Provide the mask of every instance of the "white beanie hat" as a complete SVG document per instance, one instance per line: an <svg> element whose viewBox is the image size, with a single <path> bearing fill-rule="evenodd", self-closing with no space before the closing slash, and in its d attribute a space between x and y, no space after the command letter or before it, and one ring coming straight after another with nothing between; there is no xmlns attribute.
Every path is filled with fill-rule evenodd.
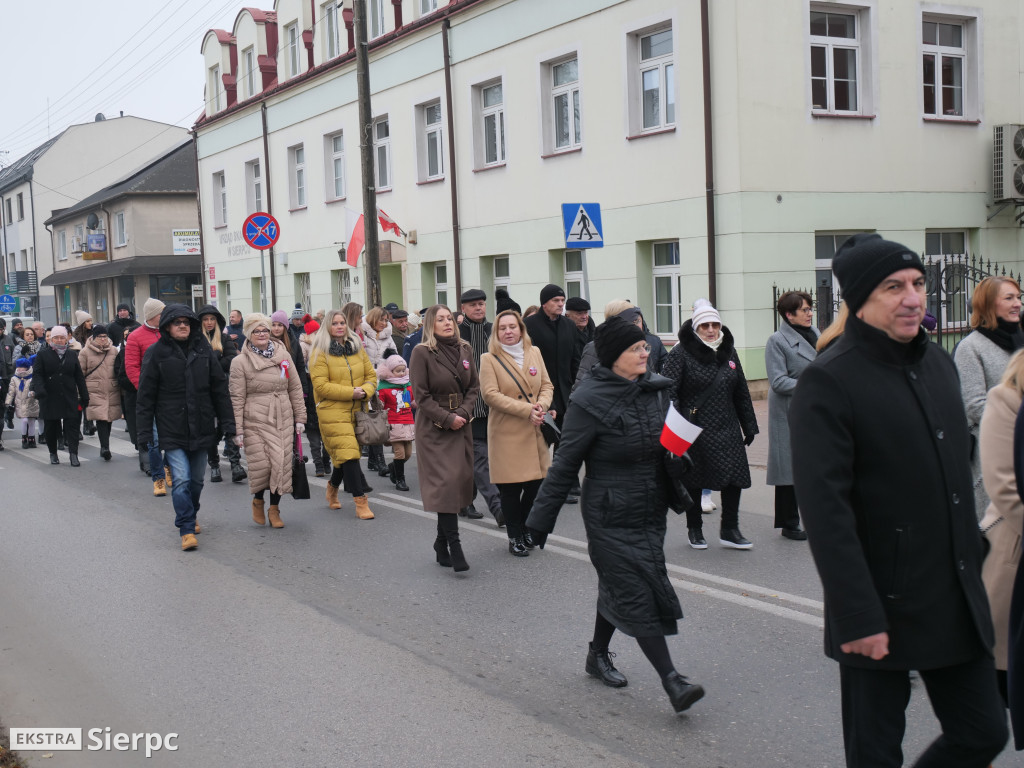
<svg viewBox="0 0 1024 768"><path fill-rule="evenodd" d="M693 307L692 326L695 331L703 323L713 322L721 324L721 318L718 312L707 299L699 298L694 303Z"/></svg>
<svg viewBox="0 0 1024 768"><path fill-rule="evenodd" d="M159 317L165 307L163 302L154 298L148 298L143 305L143 319L147 321Z"/></svg>

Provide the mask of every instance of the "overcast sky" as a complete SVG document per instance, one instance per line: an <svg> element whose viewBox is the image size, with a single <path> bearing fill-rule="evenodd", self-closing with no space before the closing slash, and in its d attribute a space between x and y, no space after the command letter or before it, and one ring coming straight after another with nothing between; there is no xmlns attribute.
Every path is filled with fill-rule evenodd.
<svg viewBox="0 0 1024 768"><path fill-rule="evenodd" d="M203 36L208 28L230 29L239 10L246 5L272 9L273 1L215 0L93 0L86 2L61 0L48 4L3 0L3 19L0 34L0 69L3 73L4 112L0 125L0 154L0 165L7 165L68 126L93 120L97 112L113 118L123 113L189 128L203 109L204 68L200 50Z"/></svg>

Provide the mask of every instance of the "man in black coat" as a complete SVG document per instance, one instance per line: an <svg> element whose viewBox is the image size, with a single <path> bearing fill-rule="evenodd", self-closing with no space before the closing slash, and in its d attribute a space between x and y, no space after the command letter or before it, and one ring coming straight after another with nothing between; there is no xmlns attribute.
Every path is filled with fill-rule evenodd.
<svg viewBox="0 0 1024 768"><path fill-rule="evenodd" d="M987 767L1007 742L1007 729L994 671L992 622L981 576L981 541L974 510L968 431L954 363L920 328L926 301L924 268L916 253L876 235L855 235L837 252L833 265L850 312L843 337L805 369L798 383L789 413L796 493L825 595L825 652L839 664L847 766L901 766L906 707L910 696L909 670L919 670L942 731L915 766Z"/></svg>
<svg viewBox="0 0 1024 768"><path fill-rule="evenodd" d="M552 406L555 421L560 430L563 421L583 349L577 343L578 332L574 322L562 314L566 300L563 288L549 283L540 292L541 311L525 319L524 323L533 345L540 350L550 379L554 388ZM578 503L580 488L577 480L566 499L570 503Z"/></svg>
<svg viewBox="0 0 1024 768"><path fill-rule="evenodd" d="M123 336L127 336L132 331L139 327L140 323L136 320L130 306L126 303L117 304L116 311L116 315L111 324L115 324L121 327Z"/></svg>
<svg viewBox="0 0 1024 768"><path fill-rule="evenodd" d="M49 347L41 348L36 357L33 367L32 391L39 402L40 418L44 420L46 441L50 454L50 464L60 464L57 451L60 441L68 448L70 465L78 468L79 424L84 410L88 407L89 397L83 373L78 358L78 352L68 348L68 331L63 325L55 325L51 331L51 342Z"/></svg>
<svg viewBox="0 0 1024 768"><path fill-rule="evenodd" d="M197 547L195 536L200 530L196 522L208 451L217 441L216 418L226 438L235 436L235 425L226 376L202 332L199 320L191 309L182 304L171 304L164 308L159 320L160 338L147 349L143 358L137 396L137 427L140 434L151 435L155 421L160 444L173 477L171 493L183 551Z"/></svg>
<svg viewBox="0 0 1024 768"><path fill-rule="evenodd" d="M10 381L14 371L14 362L13 353L16 343L12 336L6 333L6 320L0 319L0 404L5 403ZM0 412L0 451L3 451L2 434L7 417L5 413ZM11 410L4 406L5 410Z"/></svg>

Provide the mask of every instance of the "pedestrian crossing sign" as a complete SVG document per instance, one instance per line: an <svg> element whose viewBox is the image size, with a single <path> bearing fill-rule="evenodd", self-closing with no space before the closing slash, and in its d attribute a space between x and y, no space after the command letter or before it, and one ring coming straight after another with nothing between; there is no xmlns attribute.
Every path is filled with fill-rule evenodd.
<svg viewBox="0 0 1024 768"><path fill-rule="evenodd" d="M568 203L562 205L562 214L566 246L573 249L590 248L598 248L603 247L603 231L601 218L600 203Z"/></svg>

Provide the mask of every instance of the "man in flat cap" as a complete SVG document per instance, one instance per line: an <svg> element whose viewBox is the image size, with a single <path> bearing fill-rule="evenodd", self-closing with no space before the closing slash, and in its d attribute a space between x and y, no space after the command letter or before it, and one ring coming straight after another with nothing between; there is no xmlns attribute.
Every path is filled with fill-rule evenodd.
<svg viewBox="0 0 1024 768"><path fill-rule="evenodd" d="M409 316L407 311L394 306L394 309L388 309L392 327L392 336L397 350L403 350L405 342L409 334ZM389 307L394 305L388 305Z"/></svg>
<svg viewBox="0 0 1024 768"><path fill-rule="evenodd" d="M795 487L810 546L825 591L825 654L839 663L844 741L847 766L902 766L906 707L911 695L909 671L918 669L942 732L913 765L979 768L990 765L1007 740L1006 718L998 689L992 651L994 637L989 607L981 576L982 548L974 507L968 429L955 367L948 354L921 329L926 301L924 266L914 251L874 234L857 234L841 245L832 265L850 313L842 336L801 373L789 411Z"/></svg>

